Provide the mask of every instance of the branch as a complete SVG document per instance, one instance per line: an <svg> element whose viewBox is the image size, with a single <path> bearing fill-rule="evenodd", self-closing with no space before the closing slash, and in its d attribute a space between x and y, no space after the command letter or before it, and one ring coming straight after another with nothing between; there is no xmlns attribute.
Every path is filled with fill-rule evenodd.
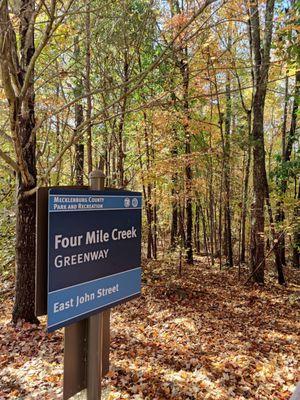
<svg viewBox="0 0 300 400"><path fill-rule="evenodd" d="M0 156L11 168L17 172L19 172L20 171L18 166L16 162L6 153L0 149Z"/></svg>
<svg viewBox="0 0 300 400"><path fill-rule="evenodd" d="M59 17L58 20L54 26L53 25L55 18L56 4L56 0L52 0L51 2L50 17L42 38L33 55L28 66L25 74L23 86L21 92L20 97L24 96L27 90L30 83L31 78L31 74L34 68L36 61L44 48L53 34L58 28L66 17L68 11L71 7L75 0L69 0L64 14Z"/></svg>
<svg viewBox="0 0 300 400"><path fill-rule="evenodd" d="M36 60L40 55L43 49L46 45L49 39L52 26L54 21L54 17L56 8L56 0L51 0L51 13L49 22L48 22L42 38L33 55L27 68L25 73L23 85L21 91L20 96L22 99L25 95L32 78L32 72L34 68ZM38 10L34 12L30 25L31 25L29 30L33 29L35 19L39 10L40 10L42 1Z"/></svg>
<svg viewBox="0 0 300 400"><path fill-rule="evenodd" d="M2 68L2 80L9 86L5 87L6 95L9 95L8 99L15 98L13 97L18 96L21 87L19 79L18 74L20 70L20 64L19 62L16 35L11 22L9 15L8 8L8 4L7 0L3 0L0 4L0 23L1 21L0 30L0 60Z"/></svg>
<svg viewBox="0 0 300 400"><path fill-rule="evenodd" d="M0 66L1 72L1 78L5 94L8 101L11 105L13 103L16 97L14 89L12 84L11 77L10 73L9 72L8 62L5 60L3 60Z"/></svg>
<svg viewBox="0 0 300 400"><path fill-rule="evenodd" d="M0 128L0 137L1 135L4 139L5 140L10 143L12 143L12 137L8 135L5 131ZM7 120L5 124L2 125L4 126L7 122L8 124Z"/></svg>
<svg viewBox="0 0 300 400"><path fill-rule="evenodd" d="M126 83L127 87L134 82L135 84L127 93L127 95L133 93L136 89L140 87L146 77L156 68L163 62L168 55L168 52L172 47L177 40L188 27L203 13L208 6L217 1L218 0L206 0L203 4L194 14L183 26L176 34L162 52L150 66L146 70L134 77L128 80ZM72 106L78 102L90 96L102 93L103 88L99 88L94 90L89 93L85 93L79 96L66 104L53 113L51 114L51 118L62 112L66 109ZM105 108L106 110L112 107L117 103L123 99L122 95L118 100L114 101ZM49 116L48 115L41 119L35 129L36 130L40 128L40 127ZM83 128L83 127L91 122L90 120L86 120L85 122L78 127L78 130ZM119 85L115 87L116 90L121 88L125 85ZM103 111L96 115L93 119L98 117Z"/></svg>

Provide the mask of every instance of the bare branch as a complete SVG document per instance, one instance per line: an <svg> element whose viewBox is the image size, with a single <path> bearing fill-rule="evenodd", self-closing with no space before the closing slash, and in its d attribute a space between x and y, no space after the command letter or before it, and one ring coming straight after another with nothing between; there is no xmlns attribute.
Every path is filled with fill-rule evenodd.
<svg viewBox="0 0 300 400"><path fill-rule="evenodd" d="M17 172L19 172L19 168L16 162L6 153L0 149L0 156L11 168Z"/></svg>

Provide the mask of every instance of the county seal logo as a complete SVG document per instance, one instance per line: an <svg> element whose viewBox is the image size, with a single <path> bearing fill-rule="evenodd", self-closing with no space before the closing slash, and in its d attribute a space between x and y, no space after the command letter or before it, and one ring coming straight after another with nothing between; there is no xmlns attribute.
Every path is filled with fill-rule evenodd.
<svg viewBox="0 0 300 400"><path fill-rule="evenodd" d="M128 208L129 206L130 208L130 199L129 198L125 198L124 201L124 207Z"/></svg>
<svg viewBox="0 0 300 400"><path fill-rule="evenodd" d="M138 205L138 199L137 198L133 198L132 201L132 205L135 209Z"/></svg>

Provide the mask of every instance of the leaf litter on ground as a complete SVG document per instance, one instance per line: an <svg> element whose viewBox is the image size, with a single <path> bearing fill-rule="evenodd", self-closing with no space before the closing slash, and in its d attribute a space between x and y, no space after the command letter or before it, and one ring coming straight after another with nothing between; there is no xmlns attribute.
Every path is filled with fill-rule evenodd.
<svg viewBox="0 0 300 400"><path fill-rule="evenodd" d="M111 318L111 351L110 355L111 369L103 381L103 400L232 400L288 400L299 380L300 342L299 338L300 326L299 312L300 284L299 272L287 268L288 286L283 288L275 283L275 279L269 273L265 287L245 285L238 281L237 268L221 271L208 265L206 259L198 258L193 266L184 265L182 277L178 277L177 265L169 260L144 262L142 297L112 309ZM23 323L14 326L9 322L14 293L5 291L1 299L0 334L0 399L30 399L57 400L62 399L63 357L63 330L48 334L46 330L46 319L42 317L40 326Z"/></svg>

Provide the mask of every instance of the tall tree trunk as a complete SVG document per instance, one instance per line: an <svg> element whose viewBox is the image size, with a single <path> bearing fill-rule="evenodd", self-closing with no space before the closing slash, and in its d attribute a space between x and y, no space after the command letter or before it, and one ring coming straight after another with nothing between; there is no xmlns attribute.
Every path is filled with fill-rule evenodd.
<svg viewBox="0 0 300 400"><path fill-rule="evenodd" d="M147 258L151 259L153 254L156 259L155 236L154 228L155 217L154 212L155 212L154 208L152 204L152 186L148 178L148 183L145 182L144 172L143 170L142 153L141 149L140 142L138 142L138 146L140 157L139 157L144 197L145 201L145 206L147 221ZM143 112L144 126L144 136L146 151L146 169L149 173L151 165L151 158L149 142L147 123L147 115L145 111Z"/></svg>
<svg viewBox="0 0 300 400"><path fill-rule="evenodd" d="M16 293L13 314L13 321L15 322L19 319L24 319L30 322L37 322L34 311L34 290L35 286L34 282L35 270L35 210L36 204L34 195L27 198L23 196L25 192L33 188L36 184L36 142L35 135L32 135L35 124L35 100L33 84L33 72L30 81L31 79L31 86L26 97L21 105L17 99L15 106L16 122L16 130L21 140L22 151L30 174L34 180L29 184L25 184L20 174L18 177L17 202L16 229L16 265L17 269L16 280ZM34 41L33 32L30 36L30 44L25 45L25 37L29 28L28 23L34 9L34 1L22 1L23 14L21 20L21 27L20 32L22 36L21 45L21 51L24 50L23 59L23 65L24 71L29 63L34 52Z"/></svg>
<svg viewBox="0 0 300 400"><path fill-rule="evenodd" d="M173 250L176 248L178 237L178 209L177 192L174 186L171 191L172 200L171 201L171 206L172 210L171 215L171 220L170 249ZM173 185L175 186L176 182L176 178L175 173L172 178Z"/></svg>
<svg viewBox="0 0 300 400"><path fill-rule="evenodd" d="M199 201L197 201L195 211L195 220L194 233L195 245L196 253L199 254L200 254L200 212Z"/></svg>
<svg viewBox="0 0 300 400"><path fill-rule="evenodd" d="M251 264L254 280L258 283L264 284L265 256L265 245L264 232L265 224L264 207L266 194L265 181L266 174L265 163L264 130L264 113L265 99L267 87L272 36L274 7L274 0L267 0L266 4L264 38L264 42L262 45L258 2L255 1L250 3L250 15L251 37L250 44L253 48L255 71L255 81L253 109L253 126L252 130L253 150L253 192L254 196L251 213Z"/></svg>
<svg viewBox="0 0 300 400"><path fill-rule="evenodd" d="M280 252L279 243L279 237L277 233L276 232L273 217L270 199L269 187L268 185L267 178L265 175L266 200L269 216L270 226L273 242L273 249L275 257L275 263L278 275L278 283L282 285L286 282L285 281L283 270L283 266Z"/></svg>
<svg viewBox="0 0 300 400"><path fill-rule="evenodd" d="M248 132L248 138L247 151L246 160L245 175L243 189L242 211L241 224L241 246L240 259L240 263L245 263L246 259L245 257L246 251L246 220L247 216L248 196L249 178L250 174L251 154L251 144L250 146L251 138L251 114L252 116L251 110L247 110Z"/></svg>
<svg viewBox="0 0 300 400"><path fill-rule="evenodd" d="M225 197L225 223L226 229L227 259L227 263L229 267L233 267L233 259L232 240L231 217L230 192L230 146L231 124L231 117L232 109L231 98L231 94L230 77L227 71L226 86L226 104L225 127L225 152L224 175ZM231 45L231 38L229 35L229 42L228 47L230 51Z"/></svg>
<svg viewBox="0 0 300 400"><path fill-rule="evenodd" d="M213 183L213 177L212 172L211 172L209 180L209 211L210 231L210 248L211 264L214 265L214 232L215 228L214 211L214 195L212 183Z"/></svg>
<svg viewBox="0 0 300 400"><path fill-rule="evenodd" d="M293 231L293 257L292 262L294 267L299 269L300 267L300 179L298 179L298 194L296 200L296 204L294 210L294 223L295 225Z"/></svg>
<svg viewBox="0 0 300 400"><path fill-rule="evenodd" d="M259 94L259 89L254 98L254 103L253 110L254 118L252 135L254 144L253 147L253 184L254 200L252 205L251 226L251 264L254 280L259 283L264 283L265 255L265 242L264 235L265 219L264 212L265 194L264 177L266 173L265 170L265 156L263 132L263 109L262 98Z"/></svg>
<svg viewBox="0 0 300 400"><path fill-rule="evenodd" d="M222 257L223 253L222 240L223 235L222 234L222 218L223 214L222 210L223 206L223 198L222 194L223 190L223 174L221 174L221 181L219 197L219 217L218 230L219 250L219 257L220 271L222 268Z"/></svg>
<svg viewBox="0 0 300 400"><path fill-rule="evenodd" d="M285 87L285 100L282 131L282 168L290 161L292 152L293 146L297 139L297 134L296 130L297 124L297 117L299 104L300 86L300 73L299 69L296 73L294 97L290 129L287 136L286 132L287 118L287 108L289 96L288 89L288 76L286 76ZM283 198L287 191L288 187L288 178L284 176L284 179L279 179L277 184L278 188L279 199L277 203L276 217L275 218L276 222L279 226L278 239L278 246L280 254L280 258L283 265L286 265L285 252L285 236L283 224L285 219L284 206L284 200ZM297 250L297 245L292 247Z"/></svg>
<svg viewBox="0 0 300 400"><path fill-rule="evenodd" d="M178 187L177 189L178 183L178 174L179 173L175 172L172 174L172 178L171 201L171 210L172 208L171 217L171 226L170 249L173 250L175 249L178 241ZM178 150L177 145L174 145L171 151L172 157L175 160L178 154ZM176 140L176 133L174 130L174 140Z"/></svg>
<svg viewBox="0 0 300 400"><path fill-rule="evenodd" d="M57 114L55 118L56 122L56 154L59 154L60 152L61 146L60 127L61 129L60 116L58 115ZM60 159L56 167L56 174L55 185L57 185L58 186L60 181L61 167L62 163L62 159ZM58 84L56 88L56 94L58 100L60 93L60 88Z"/></svg>
<svg viewBox="0 0 300 400"><path fill-rule="evenodd" d="M147 190L145 181L143 164L142 157L140 142L138 140L139 159L143 192L145 203L145 209L147 221L147 259L151 259L152 258L153 248L153 238L152 219L153 219L151 203L151 191Z"/></svg>
<svg viewBox="0 0 300 400"><path fill-rule="evenodd" d="M207 233L206 228L205 217L201 203L199 203L199 210L201 214L202 219L203 235L203 240L205 249L205 253L208 257L209 255L209 253L207 239Z"/></svg>
<svg viewBox="0 0 300 400"><path fill-rule="evenodd" d="M77 185L83 185L84 173L84 146L82 142L82 137L75 143L75 176ZM76 135L80 135L81 133L79 130L80 125L82 124L84 119L83 114L83 107L81 101L75 102L75 131ZM83 86L81 74L81 71L78 72L79 76L76 81L74 91L74 97L76 98L82 95L83 91ZM74 58L77 64L80 65L80 50L78 37L75 37L74 44Z"/></svg>
<svg viewBox="0 0 300 400"><path fill-rule="evenodd" d="M186 180L185 184L186 192L186 258L188 264L193 264L193 241L192 237L193 225L192 198L192 170L190 158L191 150L191 136L189 123L190 121L189 98L189 67L187 59L187 49L185 49L185 57L180 60L180 69L182 77L183 93L183 105L185 117L184 127L185 133L185 153L187 157L186 161L185 172L185 176Z"/></svg>
<svg viewBox="0 0 300 400"><path fill-rule="evenodd" d="M124 137L125 121L125 116L127 104L127 97L128 87L127 83L129 79L129 68L128 55L128 51L126 48L124 53L123 72L123 90L121 106L121 113L119 125L118 130L118 160L117 165L118 165L119 187L124 187L125 183L124 170L124 161L125 157L124 146L124 140L123 135Z"/></svg>
<svg viewBox="0 0 300 400"><path fill-rule="evenodd" d="M279 199L277 202L277 208L275 218L276 223L279 227L278 247L280 254L281 261L283 265L286 265L285 250L285 236L283 228L283 223L285 218L283 196L283 191L280 182L279 184L278 193ZM286 72L285 85L285 89L284 110L283 114L282 135L282 162L284 162L285 158L286 141L287 119L287 115L289 95L288 86L289 88L289 82L288 75Z"/></svg>
<svg viewBox="0 0 300 400"><path fill-rule="evenodd" d="M20 19L18 43L15 32L10 20L7 1L1 1L0 6L0 55L2 82L9 106L9 114L12 136L18 165L17 184L16 240L16 278L15 287L16 291L12 319L16 323L20 318L30 322L38 322L34 312L35 284L35 209L36 205L35 195L25 194L36 186L36 147L35 120L34 70L28 68L35 50L34 43L34 31L30 23L33 19L35 3L33 0L21 0L19 14ZM15 84L25 91L21 99L14 89ZM28 79L27 88L23 88L26 74Z"/></svg>
<svg viewBox="0 0 300 400"><path fill-rule="evenodd" d="M184 226L185 214L185 210L181 203L179 203L179 226L178 231L180 239L180 248L185 248L186 246L186 238Z"/></svg>
<svg viewBox="0 0 300 400"><path fill-rule="evenodd" d="M156 259L157 259L158 240L158 224L157 215L158 207L157 205L156 188L154 184L154 194L153 198L154 202L153 207L153 235L152 233L153 239L153 258Z"/></svg>
<svg viewBox="0 0 300 400"><path fill-rule="evenodd" d="M90 80L91 70L91 19L90 4L90 0L86 0L86 19L85 23L86 29L86 65L85 84L85 88L87 95L87 102L86 117L88 121L91 119L92 113L92 98L90 94L91 92L91 84ZM91 122L88 122L87 129L87 157L88 173L92 172L92 163L93 165L92 156L92 129Z"/></svg>

